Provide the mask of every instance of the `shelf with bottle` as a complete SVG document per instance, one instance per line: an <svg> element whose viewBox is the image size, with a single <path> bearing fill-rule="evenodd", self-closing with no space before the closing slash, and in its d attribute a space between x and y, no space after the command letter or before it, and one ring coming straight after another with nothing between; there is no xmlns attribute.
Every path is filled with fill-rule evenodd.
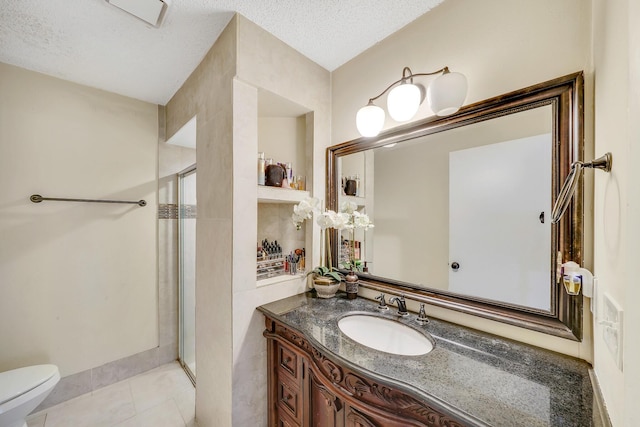
<svg viewBox="0 0 640 427"><path fill-rule="evenodd" d="M366 206L366 198L364 197L356 196L340 195L339 198L340 203L345 202L351 202L356 204L359 208L362 207Z"/></svg>
<svg viewBox="0 0 640 427"><path fill-rule="evenodd" d="M267 186L257 185L257 195L258 203L281 203L296 204L310 196L309 191L303 190L297 190L286 188Z"/></svg>
<svg viewBox="0 0 640 427"><path fill-rule="evenodd" d="M305 275L305 249L301 248L289 251L288 256L280 245L277 240L271 241L264 239L257 248L257 262L256 266L257 280L257 286L261 286L288 281L292 278L300 277Z"/></svg>

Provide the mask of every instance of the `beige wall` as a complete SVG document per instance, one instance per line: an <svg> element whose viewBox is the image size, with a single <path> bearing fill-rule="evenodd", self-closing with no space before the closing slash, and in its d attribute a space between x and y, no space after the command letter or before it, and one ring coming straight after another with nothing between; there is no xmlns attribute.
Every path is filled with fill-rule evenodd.
<svg viewBox="0 0 640 427"><path fill-rule="evenodd" d="M197 179L198 217L197 221L196 350L197 375L196 416L200 426L235 425L263 425L266 419L266 356L263 336L264 318L254 309L259 305L305 291L306 282L301 279L256 288L255 251L257 240L257 187L256 166L258 147L258 104L259 88L313 111L305 117L306 139L315 141L314 145L307 144L304 160L308 183L313 195L324 196L324 152L329 143L330 76L328 72L238 14L232 20L199 66L167 105L167 137L171 136L193 116L197 115ZM307 243L315 231L307 227ZM315 246L310 253L316 259L319 252Z"/></svg>
<svg viewBox="0 0 640 427"><path fill-rule="evenodd" d="M587 84L586 103L587 111L591 109L590 38L591 10L585 0L500 1L448 0L425 15L349 62L332 73L332 143L336 144L359 137L355 124L356 111L391 82L400 78L403 66L409 66L415 72L426 72L439 69L446 65L452 70L464 73L468 79L469 89L466 104L474 102L585 69ZM430 307L431 315L558 351L588 360L591 360L590 324L589 315L585 317L585 341L578 343L437 308ZM418 120L433 115L425 102L414 119ZM587 127L586 156L591 152L591 130ZM387 119L386 129L396 125L391 119Z"/></svg>
<svg viewBox="0 0 640 427"><path fill-rule="evenodd" d="M628 157L629 161L628 198L628 214L629 222L627 226L627 260L640 260L640 184L640 170L637 166L640 162L640 100L640 25L640 4L636 1L629 1L626 19L629 32L627 38L628 42L629 74L627 116L629 131L628 145L619 152L617 157ZM624 329L632 333L625 335L623 356L626 361L625 368L625 378L623 387L625 412L623 426L633 426L640 425L640 415L635 407L640 399L640 365L636 361L640 359L640 336L637 332L640 327L640 311L636 306L636 302L640 300L640 288L634 269L625 269L625 314ZM606 395L609 400L621 398L618 393ZM607 148L600 147L598 142L598 150Z"/></svg>
<svg viewBox="0 0 640 427"><path fill-rule="evenodd" d="M0 301L0 371L30 364L53 363L59 365L63 377L156 347L158 343L156 267L156 150L158 134L157 106L60 80L4 64L0 64L0 200L0 279L2 286ZM136 200L145 199L148 206L53 202L31 203L28 197L34 193L52 197Z"/></svg>
<svg viewBox="0 0 640 427"><path fill-rule="evenodd" d="M477 101L588 68L590 40L590 9L584 0L545 0L533 2L524 0L511 1L489 0L479 2L472 0L448 0L423 16L336 70L332 74L332 143L338 143L359 137L355 124L356 112L390 83L401 77L403 66L409 66L415 73L433 71L448 65L451 71L458 71L466 75L470 87L465 104ZM427 103L423 103L414 121L432 115ZM386 128L394 127L396 123L387 117ZM386 108L386 98L382 97L381 106Z"/></svg>
<svg viewBox="0 0 640 427"><path fill-rule="evenodd" d="M256 288L255 261L256 229L256 156L258 149L259 126L257 104L261 88L313 112L306 115L306 147L298 147L298 165L304 158L308 188L314 196L324 199L324 152L329 143L330 115L330 73L326 71L250 21L238 16L238 55L237 74L234 86L233 208L234 214L233 239L233 355L233 426L266 425L267 404L266 399L266 348L262 333L264 329L264 317L255 310L257 306L305 291L306 281L301 279ZM317 227L306 226L306 243L313 239L314 247L306 247L310 263L319 258Z"/></svg>
<svg viewBox="0 0 640 427"><path fill-rule="evenodd" d="M637 166L640 156L638 145L640 130L638 126L640 78L640 52L638 23L640 11L637 2L624 0L614 1L594 0L593 5L593 65L595 72L595 151L599 155L609 151L613 154L613 168L611 174L595 173L595 227L594 272L599 280L598 299L602 308L602 295L607 292L624 310L623 368L618 368L603 339L604 327L596 323L594 334L594 366L614 426L634 426L638 424L636 404L640 398L640 370L637 365L640 355L640 339L637 331L640 326L640 311L635 303L640 297L637 276L633 267L640 257L640 193L638 184L640 177Z"/></svg>
<svg viewBox="0 0 640 427"><path fill-rule="evenodd" d="M193 117L197 116L196 140L198 216L196 226L196 360L197 368L196 405L196 417L201 426L231 425L232 351L232 294L231 290L232 272L232 156L233 134L232 128L233 82L236 67L237 19L233 18L200 64L166 106L166 135L168 139Z"/></svg>
<svg viewBox="0 0 640 427"><path fill-rule="evenodd" d="M260 117L258 120L258 151L265 152L265 158L271 158L276 162L286 163L291 162L294 175L306 176L306 120L305 115L298 117Z"/></svg>
<svg viewBox="0 0 640 427"><path fill-rule="evenodd" d="M640 20L640 4L636 1L629 1L626 20L628 32L629 81L627 115L629 129L628 152L622 152L619 157L628 157L631 167L629 167L628 212L629 221L627 247L629 260L640 260L640 184L640 170L637 166L640 162L640 121L636 119L640 116L640 28L637 24ZM637 276L632 269L626 269L625 292L625 301L629 301L625 306L625 331L632 331L625 335L623 358L628 362L625 366L624 399L624 404L626 408L623 425L632 426L637 423L637 415L636 406L640 398L640 364L634 362L640 359L640 336L637 332L640 327L640 311L637 307L636 301L640 301L640 286L637 286ZM607 394L608 400L620 398L617 394ZM620 106L620 110L624 115L624 107Z"/></svg>

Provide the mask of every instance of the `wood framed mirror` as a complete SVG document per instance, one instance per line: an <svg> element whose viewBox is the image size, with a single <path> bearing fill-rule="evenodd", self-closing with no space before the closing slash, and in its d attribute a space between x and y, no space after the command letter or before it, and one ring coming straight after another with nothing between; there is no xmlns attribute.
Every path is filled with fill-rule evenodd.
<svg viewBox="0 0 640 427"><path fill-rule="evenodd" d="M385 292L402 293L414 300L578 341L582 339L582 295L568 296L559 280L559 265L570 260L583 264L583 199L582 182L564 218L551 225L551 208L573 161L583 160L583 73L579 72L466 106L452 116L431 118L390 129L373 138L360 138L327 148L327 208L338 212L341 202L350 201L371 218L376 228L353 238L361 249L358 258L368 262L369 272L358 272L361 286ZM331 236L332 252L338 255L347 238L333 230ZM339 268L340 256L334 256L334 265Z"/></svg>

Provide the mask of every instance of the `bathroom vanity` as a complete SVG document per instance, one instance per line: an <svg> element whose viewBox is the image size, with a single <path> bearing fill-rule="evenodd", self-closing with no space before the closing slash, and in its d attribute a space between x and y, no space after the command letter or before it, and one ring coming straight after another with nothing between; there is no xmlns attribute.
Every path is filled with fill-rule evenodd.
<svg viewBox="0 0 640 427"><path fill-rule="evenodd" d="M377 309L377 303L361 298L349 301L343 293L332 299L318 299L308 292L258 307L266 318L268 371L269 426L364 426L368 427L433 426L593 426L593 391L587 362L435 319L424 325L417 324L415 312L401 319L394 306L385 311ZM434 348L428 353L416 356L403 356L376 350L353 341L339 329L339 319L355 314L374 316L405 324L427 336Z"/></svg>

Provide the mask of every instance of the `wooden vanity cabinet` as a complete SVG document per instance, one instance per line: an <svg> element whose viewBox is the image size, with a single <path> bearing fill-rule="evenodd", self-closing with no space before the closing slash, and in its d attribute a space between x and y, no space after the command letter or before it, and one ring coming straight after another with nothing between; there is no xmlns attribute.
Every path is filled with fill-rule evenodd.
<svg viewBox="0 0 640 427"><path fill-rule="evenodd" d="M267 317L264 335L267 339L268 369L268 388L269 426L288 427L434 427L442 426L459 427L464 425L457 419L434 409L425 402L402 391L346 367L337 364L319 349L315 348L302 336L279 322Z"/></svg>

